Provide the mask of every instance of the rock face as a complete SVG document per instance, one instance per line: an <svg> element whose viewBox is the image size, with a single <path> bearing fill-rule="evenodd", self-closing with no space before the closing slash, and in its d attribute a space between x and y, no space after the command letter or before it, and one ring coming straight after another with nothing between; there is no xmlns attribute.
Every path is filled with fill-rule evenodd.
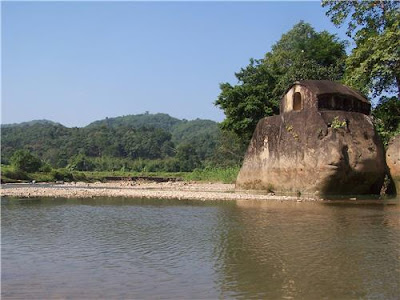
<svg viewBox="0 0 400 300"><path fill-rule="evenodd" d="M370 194L379 194L385 175L385 157L383 145L375 131L370 117L362 113L342 111L328 111L304 110L300 112L293 111L260 120L253 135L236 182L236 189L248 189L290 193L315 194L319 195Z"/></svg>
<svg viewBox="0 0 400 300"><path fill-rule="evenodd" d="M400 135L397 135L390 140L386 153L386 159L387 165L390 171L390 173L395 185L397 194L399 195L400 193Z"/></svg>

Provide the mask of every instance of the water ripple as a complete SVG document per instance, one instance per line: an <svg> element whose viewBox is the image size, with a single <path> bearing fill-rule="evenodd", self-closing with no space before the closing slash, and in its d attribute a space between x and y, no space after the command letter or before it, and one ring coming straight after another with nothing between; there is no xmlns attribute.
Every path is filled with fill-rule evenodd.
<svg viewBox="0 0 400 300"><path fill-rule="evenodd" d="M312 203L289 203L248 201L207 203L157 200L105 199L42 199L23 201L7 200L2 203L2 299L21 298L76 298L121 299L132 298L151 299L158 298L173 299L178 298L297 299L352 299L356 298L385 299L396 299L400 293L400 205L387 206L381 205L369 206L327 205Z"/></svg>

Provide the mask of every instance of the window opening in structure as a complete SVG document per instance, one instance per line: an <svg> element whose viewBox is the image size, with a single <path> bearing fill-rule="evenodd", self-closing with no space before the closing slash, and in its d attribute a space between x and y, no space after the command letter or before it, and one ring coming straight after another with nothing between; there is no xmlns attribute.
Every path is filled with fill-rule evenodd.
<svg viewBox="0 0 400 300"><path fill-rule="evenodd" d="M299 92L295 92L297 93L294 93L293 98L293 110L296 111L300 111L302 108L302 101L301 94Z"/></svg>

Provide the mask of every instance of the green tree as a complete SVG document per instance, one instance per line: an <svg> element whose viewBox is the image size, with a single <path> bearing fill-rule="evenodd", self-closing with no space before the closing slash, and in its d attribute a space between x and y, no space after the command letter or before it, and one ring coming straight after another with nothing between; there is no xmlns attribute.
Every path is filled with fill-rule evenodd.
<svg viewBox="0 0 400 300"><path fill-rule="evenodd" d="M391 137L400 132L400 101L395 97L389 97L384 96L380 100L378 104L373 111L373 116L375 117L375 121L376 127L378 132L382 138L384 143L387 144Z"/></svg>
<svg viewBox="0 0 400 300"><path fill-rule="evenodd" d="M11 161L11 165L17 170L18 170L30 173L39 171L39 170L42 165L42 163L40 159L26 150L19 150L15 151L10 160Z"/></svg>
<svg viewBox="0 0 400 300"><path fill-rule="evenodd" d="M239 84L233 86L227 82L220 85L221 92L215 103L224 111L226 118L221 124L222 129L233 131L246 142L250 139L257 123L261 118L279 113L279 102L288 86L296 80L317 79L340 80L344 73L344 61L346 57L345 48L346 44L333 35L326 31L316 32L312 26L301 21L282 37L262 59L250 59L250 64L235 74Z"/></svg>
<svg viewBox="0 0 400 300"><path fill-rule="evenodd" d="M200 167L201 163L196 150L195 147L189 144L182 144L177 147L176 159L178 160L180 168L180 171L188 172L189 171L193 171L195 168Z"/></svg>
<svg viewBox="0 0 400 300"><path fill-rule="evenodd" d="M92 161L87 157L83 154L81 153L76 156L71 158L70 163L67 167L69 170L86 171L90 171L94 170L94 165Z"/></svg>
<svg viewBox="0 0 400 300"><path fill-rule="evenodd" d="M354 40L356 47L353 49L346 62L345 83L373 96L377 96L384 92L391 94L397 92L397 97L400 101L400 49L399 45L400 37L400 1L331 1L323 0L322 5L327 8L327 14L336 26L341 26L347 23L347 34Z"/></svg>
<svg viewBox="0 0 400 300"><path fill-rule="evenodd" d="M211 162L213 166L224 167L240 166L244 158L245 153L248 146L248 143L242 140L234 133L230 131L224 130L221 134L212 157Z"/></svg>

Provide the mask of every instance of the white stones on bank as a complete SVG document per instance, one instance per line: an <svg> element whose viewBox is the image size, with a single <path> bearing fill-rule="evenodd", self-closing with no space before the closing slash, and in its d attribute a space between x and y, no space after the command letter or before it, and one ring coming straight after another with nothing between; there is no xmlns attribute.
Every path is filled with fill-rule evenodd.
<svg viewBox="0 0 400 300"><path fill-rule="evenodd" d="M6 196L13 197L54 197L77 198L110 197L152 198L165 199L194 200L208 201L213 200L286 200L298 201L300 197L290 196L279 196L268 194L254 194L242 191L236 192L233 184L185 182L166 182L162 183L148 182L143 182L89 183L77 182L75 183L65 183L63 186L50 184L32 185L22 185L2 186L0 193L2 197ZM313 198L301 198L302 201L314 201L319 199Z"/></svg>

